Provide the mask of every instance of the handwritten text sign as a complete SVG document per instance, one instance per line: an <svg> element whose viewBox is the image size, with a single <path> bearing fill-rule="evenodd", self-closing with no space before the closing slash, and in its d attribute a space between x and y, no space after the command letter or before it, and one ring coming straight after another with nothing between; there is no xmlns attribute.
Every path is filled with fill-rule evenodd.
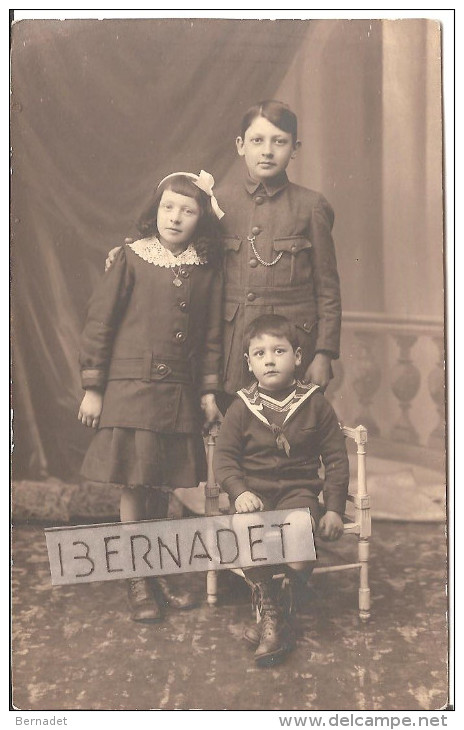
<svg viewBox="0 0 464 730"><path fill-rule="evenodd" d="M312 560L316 559L309 509L296 509L191 518L176 520L162 520L51 528L45 530L53 585L57 585L200 571L215 570Z"/></svg>

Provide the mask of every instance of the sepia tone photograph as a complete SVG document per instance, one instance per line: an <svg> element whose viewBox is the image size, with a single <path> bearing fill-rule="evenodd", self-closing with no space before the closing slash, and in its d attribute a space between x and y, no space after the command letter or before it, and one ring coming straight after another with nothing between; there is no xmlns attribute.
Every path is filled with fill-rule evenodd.
<svg viewBox="0 0 464 730"><path fill-rule="evenodd" d="M435 18L368 19L84 18L15 20L11 25L11 287L12 431L11 708L18 711L241 710L295 712L426 712L450 709L448 600L445 260L442 87L443 27Z"/></svg>

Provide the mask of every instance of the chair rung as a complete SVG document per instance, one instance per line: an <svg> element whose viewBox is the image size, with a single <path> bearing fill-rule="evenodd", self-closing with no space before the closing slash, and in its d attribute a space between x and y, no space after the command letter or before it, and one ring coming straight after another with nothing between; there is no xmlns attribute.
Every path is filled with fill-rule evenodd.
<svg viewBox="0 0 464 730"><path fill-rule="evenodd" d="M359 534L360 530L360 525L357 523L352 522L354 523L345 523L344 526L344 534Z"/></svg>
<svg viewBox="0 0 464 730"><path fill-rule="evenodd" d="M361 567L361 563L352 563L354 564L339 565L333 566L317 567L313 570L313 574L319 574L331 572L335 572L345 570L349 570Z"/></svg>

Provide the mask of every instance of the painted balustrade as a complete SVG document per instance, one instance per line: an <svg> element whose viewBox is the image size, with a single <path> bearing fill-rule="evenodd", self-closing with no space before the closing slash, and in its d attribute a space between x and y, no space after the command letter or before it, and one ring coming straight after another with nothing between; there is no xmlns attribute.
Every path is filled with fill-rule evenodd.
<svg viewBox="0 0 464 730"><path fill-rule="evenodd" d="M445 368L443 323L441 319L421 316L395 317L380 313L346 312L343 317L341 359L333 363L334 378L326 392L342 421L361 423L367 427L370 436L410 446L420 446L443 452L445 441Z"/></svg>

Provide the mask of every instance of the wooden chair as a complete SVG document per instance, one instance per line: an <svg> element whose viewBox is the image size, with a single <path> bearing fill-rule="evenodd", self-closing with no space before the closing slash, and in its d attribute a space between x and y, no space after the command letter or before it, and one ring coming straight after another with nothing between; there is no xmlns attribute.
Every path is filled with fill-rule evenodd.
<svg viewBox="0 0 464 730"><path fill-rule="evenodd" d="M346 515L344 519L344 536L337 542L337 546L347 536L353 535L357 537L357 562L343 562L315 568L312 574L319 574L347 570L358 571L358 597L359 617L361 621L367 621L370 616L370 591L368 578L369 550L369 541L371 534L371 522L369 496L367 491L366 460L367 430L364 426L360 425L355 428L343 427L343 432L347 438L354 440L357 447L357 464L356 493L348 493L348 502L352 504L354 509L354 515ZM213 455L218 429L215 425L208 435L207 442L208 479L205 488L205 511L206 515L220 514L219 505L219 498L220 490L214 479L213 466ZM214 606L217 602L217 573L210 570L207 574L207 601L210 606ZM233 572L244 577L243 571L239 569L232 569ZM324 550L328 549L324 543Z"/></svg>

